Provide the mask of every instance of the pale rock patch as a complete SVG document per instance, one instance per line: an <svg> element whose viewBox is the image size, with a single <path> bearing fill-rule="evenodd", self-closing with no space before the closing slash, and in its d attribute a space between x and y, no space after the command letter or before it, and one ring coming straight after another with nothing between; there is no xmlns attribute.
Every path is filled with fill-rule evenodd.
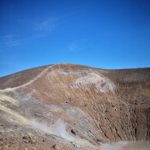
<svg viewBox="0 0 150 150"><path fill-rule="evenodd" d="M79 78L75 80L71 86L72 87L74 88L83 87L85 88L91 86L91 85L95 86L95 88L97 92L103 92L101 93L110 92L108 91L114 92L115 86L114 84L111 80L100 74L94 73L89 73L85 76L79 77Z"/></svg>

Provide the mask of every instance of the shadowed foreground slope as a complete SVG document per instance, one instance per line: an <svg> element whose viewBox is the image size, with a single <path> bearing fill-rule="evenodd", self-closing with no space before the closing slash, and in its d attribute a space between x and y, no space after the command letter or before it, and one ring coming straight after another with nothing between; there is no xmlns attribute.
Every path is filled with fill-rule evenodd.
<svg viewBox="0 0 150 150"><path fill-rule="evenodd" d="M3 149L33 149L80 150L101 150L116 149L120 150L133 149L143 149L148 150L150 146L149 142L150 138L150 68L142 69L110 70L106 70L100 69L77 65L63 64L59 65L51 65L28 70L4 77L0 78L0 140L0 147Z"/></svg>

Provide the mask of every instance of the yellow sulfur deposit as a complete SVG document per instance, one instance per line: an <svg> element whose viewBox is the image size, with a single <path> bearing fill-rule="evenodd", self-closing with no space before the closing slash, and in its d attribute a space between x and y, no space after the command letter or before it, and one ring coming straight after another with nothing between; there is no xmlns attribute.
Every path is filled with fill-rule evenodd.
<svg viewBox="0 0 150 150"><path fill-rule="evenodd" d="M18 105L18 103L15 99L10 97L11 96L7 96L3 94L0 94L0 101L6 101L13 104L14 105Z"/></svg>
<svg viewBox="0 0 150 150"><path fill-rule="evenodd" d="M28 120L24 117L16 112L5 106L1 105L0 106L0 110L1 110L10 114L15 118L17 122L23 124L27 124L28 122Z"/></svg>

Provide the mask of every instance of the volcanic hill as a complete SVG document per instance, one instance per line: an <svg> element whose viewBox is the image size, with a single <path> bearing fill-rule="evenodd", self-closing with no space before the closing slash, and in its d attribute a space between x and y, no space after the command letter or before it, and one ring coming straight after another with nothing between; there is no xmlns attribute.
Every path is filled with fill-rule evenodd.
<svg viewBox="0 0 150 150"><path fill-rule="evenodd" d="M3 77L0 78L0 149L13 150L63 150L144 150L150 150L150 68L136 69L107 70L78 65L68 64L55 64L27 70Z"/></svg>

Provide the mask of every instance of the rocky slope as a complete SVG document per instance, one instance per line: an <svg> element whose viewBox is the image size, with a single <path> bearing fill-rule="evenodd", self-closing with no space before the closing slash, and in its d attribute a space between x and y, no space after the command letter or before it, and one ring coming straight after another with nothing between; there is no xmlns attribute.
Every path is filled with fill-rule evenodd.
<svg viewBox="0 0 150 150"><path fill-rule="evenodd" d="M149 140L150 140L150 68L140 69L112 70L97 69L85 66L66 64L58 64L56 65L50 65L19 72L15 74L0 78L0 149L21 149L25 150L29 149L70 150L101 150L116 149L120 150L133 149L143 149L148 150L150 146Z"/></svg>

